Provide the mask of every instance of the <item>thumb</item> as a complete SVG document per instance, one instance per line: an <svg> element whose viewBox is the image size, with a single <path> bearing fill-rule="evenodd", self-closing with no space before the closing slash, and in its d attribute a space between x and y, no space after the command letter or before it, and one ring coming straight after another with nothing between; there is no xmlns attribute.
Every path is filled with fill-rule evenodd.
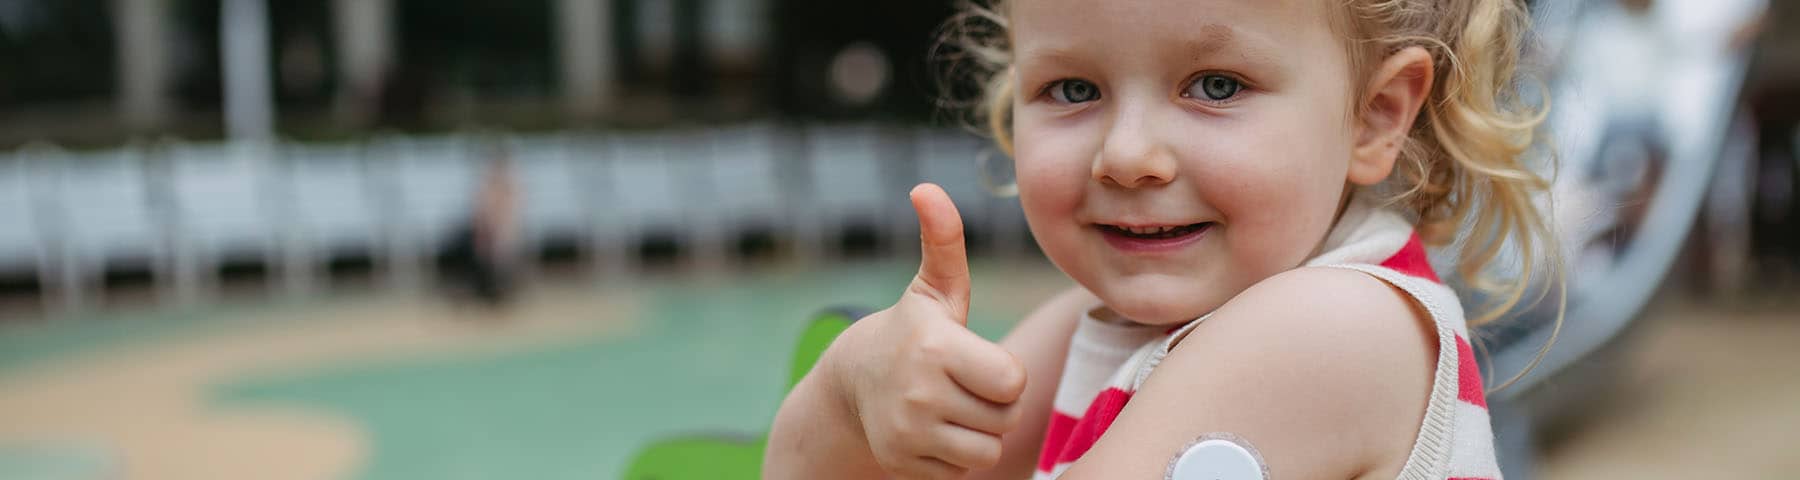
<svg viewBox="0 0 1800 480"><path fill-rule="evenodd" d="M963 226L959 213L947 193L935 184L925 183L917 186L910 193L911 201L919 218L921 237L921 264L912 288L926 287L924 293L946 304L960 321L965 321L970 297L970 277L966 254Z"/></svg>

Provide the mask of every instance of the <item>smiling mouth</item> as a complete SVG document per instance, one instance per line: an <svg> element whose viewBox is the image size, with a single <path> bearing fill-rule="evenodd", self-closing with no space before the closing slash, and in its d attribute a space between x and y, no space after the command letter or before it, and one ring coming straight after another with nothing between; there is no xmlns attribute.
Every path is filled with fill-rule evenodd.
<svg viewBox="0 0 1800 480"><path fill-rule="evenodd" d="M1101 224L1097 226L1106 233L1132 239L1145 240L1162 240L1180 238L1199 232L1210 226L1212 221L1192 224L1173 226L1129 227Z"/></svg>

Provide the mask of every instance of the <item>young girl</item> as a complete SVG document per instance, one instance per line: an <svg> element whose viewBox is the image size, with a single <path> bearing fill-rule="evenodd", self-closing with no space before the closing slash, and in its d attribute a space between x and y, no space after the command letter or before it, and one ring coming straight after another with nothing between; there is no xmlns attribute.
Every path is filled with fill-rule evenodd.
<svg viewBox="0 0 1800 480"><path fill-rule="evenodd" d="M894 306L858 321L835 342L779 410L767 448L765 478L1002 478L1129 479L1180 478L1208 468L1242 467L1256 478L1499 478L1479 371L1469 344L1466 319L1456 297L1430 268L1423 245L1459 244L1459 271L1471 281L1509 240L1527 261L1552 252L1542 247L1545 224L1529 198L1546 184L1520 161L1541 116L1515 99L1512 76L1527 16L1517 0L1008 0L970 13L989 28L963 29L964 51L993 61L987 115L1001 147L1013 156L1020 202L1041 250L1080 286L1045 303L996 346L965 329L970 283L958 213L942 189L924 184L911 193L922 229L923 259L918 275ZM1498 298L1518 300L1523 278Z"/></svg>

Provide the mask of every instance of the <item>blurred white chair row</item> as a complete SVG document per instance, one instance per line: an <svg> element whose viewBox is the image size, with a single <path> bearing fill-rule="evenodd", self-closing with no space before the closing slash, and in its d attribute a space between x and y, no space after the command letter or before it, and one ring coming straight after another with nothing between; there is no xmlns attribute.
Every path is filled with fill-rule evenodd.
<svg viewBox="0 0 1800 480"><path fill-rule="evenodd" d="M497 150L509 155L519 194L520 255L528 260L555 243L572 245L604 276L630 275L639 243L652 234L674 239L696 263L717 266L729 261L737 238L748 233L771 235L802 258L831 257L846 229L861 228L904 251L916 241L917 227L904 193L917 181L939 182L955 197L972 231L985 234L1000 251L1026 245L1016 200L991 196L976 175L976 158L985 141L957 131L869 125L797 127L746 125L710 129L489 137L469 135L391 137L343 144L226 144L167 141L96 152L76 152L42 144L0 154L0 272L35 275L50 305L78 310L104 295L105 274L122 269L148 272L161 297L180 303L203 302L217 294L220 268L231 263L262 266L271 285L296 296L313 293L331 280L326 267L336 258L367 258L384 284L403 289L421 288L431 276L434 254L467 219L483 170Z"/></svg>

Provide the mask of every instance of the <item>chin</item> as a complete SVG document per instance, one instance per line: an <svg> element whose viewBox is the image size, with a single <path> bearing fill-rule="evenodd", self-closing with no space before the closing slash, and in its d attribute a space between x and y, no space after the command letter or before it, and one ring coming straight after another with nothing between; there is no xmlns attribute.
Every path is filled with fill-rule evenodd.
<svg viewBox="0 0 1800 480"><path fill-rule="evenodd" d="M1176 325L1195 319L1217 308L1223 302L1214 291L1198 286L1201 282L1191 279L1147 278L1113 282L1110 288L1092 289L1109 309L1135 322L1153 325Z"/></svg>

